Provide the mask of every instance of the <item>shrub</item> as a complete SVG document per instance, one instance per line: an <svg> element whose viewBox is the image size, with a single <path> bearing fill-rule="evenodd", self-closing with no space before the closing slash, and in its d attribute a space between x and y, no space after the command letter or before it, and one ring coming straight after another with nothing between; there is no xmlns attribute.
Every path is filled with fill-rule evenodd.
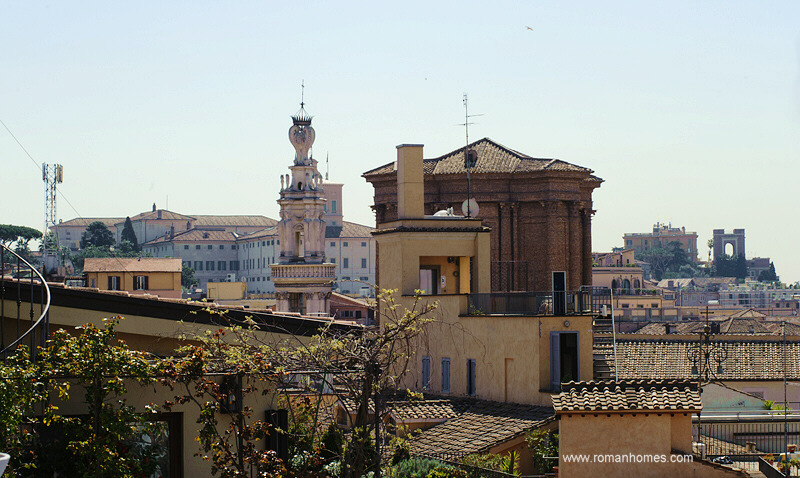
<svg viewBox="0 0 800 478"><path fill-rule="evenodd" d="M501 471L505 460L503 456L494 454L472 454L462 458L462 463L469 466L488 469L492 470Z"/></svg>
<svg viewBox="0 0 800 478"><path fill-rule="evenodd" d="M426 478L468 478L469 476L467 472L456 467L448 465L439 466L430 471Z"/></svg>
<svg viewBox="0 0 800 478"><path fill-rule="evenodd" d="M424 458L413 458L408 460L402 461L395 465L394 472L394 478L427 478L432 470L438 467L443 467L442 463L436 460Z"/></svg>

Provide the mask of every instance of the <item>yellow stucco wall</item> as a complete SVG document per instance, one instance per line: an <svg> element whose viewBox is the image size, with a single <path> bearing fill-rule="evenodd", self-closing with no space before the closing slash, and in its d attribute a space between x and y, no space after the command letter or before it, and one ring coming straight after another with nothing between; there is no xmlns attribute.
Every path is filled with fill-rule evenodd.
<svg viewBox="0 0 800 478"><path fill-rule="evenodd" d="M148 292L158 295L160 291L177 291L180 298L181 284L180 282L181 276L180 272L143 272L139 273L121 272L86 272L87 280L87 286L91 287L95 287L101 290L108 290L108 279L111 275L120 277L120 290L128 291L134 293L145 291L138 291L134 289L134 276L148 276Z"/></svg>
<svg viewBox="0 0 800 478"><path fill-rule="evenodd" d="M183 322L133 315L127 315L116 327L119 338L126 341L131 349L143 350L160 355L170 355L177 347L192 342L181 338L196 336L219 329L218 325L192 323L195 315L188 315ZM211 476L210 463L193 456L199 449L196 439L199 426L196 422L199 410L191 405L175 406L173 412L183 412L183 450L184 476ZM108 312L57 306L52 306L50 310L51 331L62 328L73 334L79 333L74 327L90 323L100 324L103 318L114 316ZM160 385L141 386L131 382L126 398L129 404L136 407L137 411L144 412L147 404L163 404L164 400L173 400L176 393ZM271 393L264 396L258 393L247 396L245 404L253 407L255 418L263 418L264 411L277 408L277 396ZM60 414L85 414L86 408L83 399L83 391L74 387L71 391L72 400L59 404ZM7 345L16 337L16 303L6 300L3 305L6 317L4 323ZM297 343L297 338L284 334L260 332L260 340L273 343L289 338ZM21 331L27 330L31 322L22 320ZM221 415L220 430L224 428L226 415ZM23 308L21 316L25 320L29 309ZM37 306L35 310L36 319L39 315ZM300 337L301 342L308 339Z"/></svg>
<svg viewBox="0 0 800 478"><path fill-rule="evenodd" d="M428 324L423 335L419 337L415 352L410 359L408 372L401 386L416 390L422 390L422 356L431 357L431 392L442 393L442 358L450 358L450 395L465 395L467 390L467 359L476 359L476 396L484 399L551 406L550 394L547 390L550 386L550 331L577 331L579 339L579 368L581 380L592 380L592 353L591 316L541 317L495 316L461 316L466 308L466 295L451 296L424 296L422 302L438 300L439 305L434 315L435 321ZM403 297L399 300L404 307L412 308L413 298Z"/></svg>
<svg viewBox="0 0 800 478"><path fill-rule="evenodd" d="M671 462L672 451L691 453L691 418L689 414L677 413L673 415L666 413L632 414L583 414L561 415L559 423L559 476L568 477L606 476L613 477L651 477L684 476L713 477L747 476L737 472L697 462ZM614 462L598 455L656 455L665 457L667 463L630 463ZM578 454L590 457L588 462L580 463L566 460L565 456Z"/></svg>
<svg viewBox="0 0 800 478"><path fill-rule="evenodd" d="M490 292L489 232L444 232L430 233L408 232L395 232L375 235L379 247L378 264L380 273L379 286L388 289L399 289L403 295L413 295L415 290L419 288L419 270L422 258L432 263L442 261L446 264L450 273L447 278L448 282L455 289L457 285L451 266L459 268L459 277L469 277L469 269L463 270L469 263L468 257L473 257L473 278L475 290L479 292ZM466 223L472 227L479 225L479 220L451 221L429 219L416 221L401 221L380 225L387 228L402 226L414 227L439 228L462 226ZM447 257L457 258L454 264L447 264Z"/></svg>

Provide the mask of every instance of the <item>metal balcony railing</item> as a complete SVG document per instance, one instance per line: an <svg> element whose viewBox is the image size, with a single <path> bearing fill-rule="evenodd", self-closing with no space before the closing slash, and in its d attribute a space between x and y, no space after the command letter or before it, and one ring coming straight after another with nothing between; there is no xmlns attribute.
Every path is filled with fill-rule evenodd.
<svg viewBox="0 0 800 478"><path fill-rule="evenodd" d="M592 314L593 298L591 291L583 291L541 292L500 292L476 294L469 294L467 315L565 315Z"/></svg>
<svg viewBox="0 0 800 478"><path fill-rule="evenodd" d="M31 356L35 358L37 347L44 345L49 335L49 322L50 290L45 279L36 268L20 256L6 247L0 244L0 308L0 355L4 361L21 344L29 344L31 351Z"/></svg>

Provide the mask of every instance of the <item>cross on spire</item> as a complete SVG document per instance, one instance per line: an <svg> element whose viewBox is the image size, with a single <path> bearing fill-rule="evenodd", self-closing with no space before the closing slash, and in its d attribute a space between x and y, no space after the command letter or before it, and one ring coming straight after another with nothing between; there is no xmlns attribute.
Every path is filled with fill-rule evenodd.
<svg viewBox="0 0 800 478"><path fill-rule="evenodd" d="M304 106L304 80L301 80L301 108L305 107Z"/></svg>

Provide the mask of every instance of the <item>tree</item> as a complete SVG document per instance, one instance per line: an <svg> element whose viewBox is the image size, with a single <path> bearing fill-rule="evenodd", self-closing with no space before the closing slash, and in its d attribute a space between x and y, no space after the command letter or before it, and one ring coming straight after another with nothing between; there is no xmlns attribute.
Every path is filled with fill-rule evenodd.
<svg viewBox="0 0 800 478"><path fill-rule="evenodd" d="M19 226L7 224L0 224L0 243L6 247L10 247L12 243L17 242L17 248L21 250L29 250L29 240L42 238L42 233L36 229L24 226Z"/></svg>
<svg viewBox="0 0 800 478"><path fill-rule="evenodd" d="M91 246L102 247L109 247L115 245L115 240L112 233L102 221L94 221L88 225L86 230L82 235L80 242L81 249Z"/></svg>
<svg viewBox="0 0 800 478"><path fill-rule="evenodd" d="M195 269L189 266L185 261L182 265L181 276L181 286L185 289L189 289L197 283L195 276Z"/></svg>
<svg viewBox="0 0 800 478"><path fill-rule="evenodd" d="M121 241L129 241L136 252L140 251L140 247L134 230L132 224L130 217L126 217L123 229L121 233Z"/></svg>
<svg viewBox="0 0 800 478"><path fill-rule="evenodd" d="M714 259L712 270L715 277L735 277L743 280L747 274L746 258L741 254L734 258L726 254L723 254Z"/></svg>
<svg viewBox="0 0 800 478"><path fill-rule="evenodd" d="M56 331L33 361L27 347L20 347L11 358L0 366L3 379L0 384L0 446L9 451L12 459L6 472L7 476L151 476L158 471L162 451L136 442L136 438L148 433L155 425L149 422L149 413L137 413L126 401L129 379L144 385L152 382L155 371L146 354L130 350L125 343L117 338L115 328L119 318L104 320L103 328L88 324L79 328L77 337L63 330ZM60 416L53 400L69 401L72 392L84 391L84 399L88 412L86 416Z"/></svg>
<svg viewBox="0 0 800 478"><path fill-rule="evenodd" d="M775 270L774 263L770 262L769 269L761 271L758 277L758 280L764 282L773 282L779 280Z"/></svg>
<svg viewBox="0 0 800 478"><path fill-rule="evenodd" d="M213 462L212 472L223 477L288 476L298 477L315 476L332 467L340 469L342 478L360 478L369 471L379 469L381 461L377 443L383 443L382 430L368 416L374 402L382 415L381 403L393 392L407 370L416 339L430 320L437 304L423 304L418 296L409 310L394 302L393 291L380 291L377 295L381 326L353 327L329 322L311 339L292 337L276 342L273 334L266 337L252 320L244 324L231 324L223 314L219 320L225 325L215 332L191 339L200 344L188 346L162 370L166 383L179 392L167 407L175 403L194 403L200 410L200 454ZM288 437L290 455L283 471L271 453L263 451L258 443L271 428L246 405L226 410L221 403L228 403L232 389L238 394L231 401L243 405L248 394L284 393L282 402L289 415ZM343 453L322 428L323 393L333 394L338 398L355 404L355 420ZM228 378L220 381L210 376L211 371L224 372ZM230 420L220 419L227 414Z"/></svg>

